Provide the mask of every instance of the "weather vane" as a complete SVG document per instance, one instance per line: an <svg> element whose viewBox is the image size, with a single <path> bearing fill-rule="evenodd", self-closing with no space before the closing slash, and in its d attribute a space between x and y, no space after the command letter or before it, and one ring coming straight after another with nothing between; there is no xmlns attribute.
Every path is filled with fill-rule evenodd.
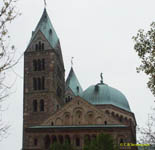
<svg viewBox="0 0 155 150"><path fill-rule="evenodd" d="M71 60L71 66L73 66L73 61L74 57L72 57Z"/></svg>
<svg viewBox="0 0 155 150"><path fill-rule="evenodd" d="M100 74L101 79L101 83L103 83L103 73Z"/></svg>
<svg viewBox="0 0 155 150"><path fill-rule="evenodd" d="M46 8L47 5L46 0L44 0L44 7Z"/></svg>

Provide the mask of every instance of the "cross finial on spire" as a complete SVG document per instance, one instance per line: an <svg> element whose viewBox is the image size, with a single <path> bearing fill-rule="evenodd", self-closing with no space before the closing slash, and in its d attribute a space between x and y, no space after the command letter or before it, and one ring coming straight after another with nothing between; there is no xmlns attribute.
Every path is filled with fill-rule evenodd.
<svg viewBox="0 0 155 150"><path fill-rule="evenodd" d="M72 57L71 60L71 68L73 65L73 61L74 57Z"/></svg>
<svg viewBox="0 0 155 150"><path fill-rule="evenodd" d="M44 0L44 7L46 8L47 5L46 0Z"/></svg>
<svg viewBox="0 0 155 150"><path fill-rule="evenodd" d="M101 79L101 83L103 83L103 73L100 74Z"/></svg>

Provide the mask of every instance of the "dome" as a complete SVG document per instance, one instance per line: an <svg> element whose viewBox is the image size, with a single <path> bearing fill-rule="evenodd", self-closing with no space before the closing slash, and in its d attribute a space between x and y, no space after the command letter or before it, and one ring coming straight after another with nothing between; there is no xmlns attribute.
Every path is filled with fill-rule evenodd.
<svg viewBox="0 0 155 150"><path fill-rule="evenodd" d="M110 104L125 110L131 112L128 102L125 96L118 90L109 86L108 85L103 83L100 83L96 85L93 85L87 88L82 94L82 98L83 98L90 103L94 105L97 105Z"/></svg>

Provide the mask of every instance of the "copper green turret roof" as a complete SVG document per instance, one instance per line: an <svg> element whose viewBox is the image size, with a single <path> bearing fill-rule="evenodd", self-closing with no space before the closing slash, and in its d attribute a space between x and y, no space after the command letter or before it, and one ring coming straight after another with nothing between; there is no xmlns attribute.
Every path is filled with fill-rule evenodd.
<svg viewBox="0 0 155 150"><path fill-rule="evenodd" d="M71 69L67 78L66 83L66 91L69 87L71 89L75 96L80 95L82 95L80 94L84 91L83 90L76 76L72 67L71 68Z"/></svg>

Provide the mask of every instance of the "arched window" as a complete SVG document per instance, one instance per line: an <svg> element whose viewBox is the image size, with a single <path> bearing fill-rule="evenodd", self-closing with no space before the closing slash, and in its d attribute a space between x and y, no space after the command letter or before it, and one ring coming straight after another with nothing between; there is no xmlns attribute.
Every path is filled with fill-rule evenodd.
<svg viewBox="0 0 155 150"><path fill-rule="evenodd" d="M58 136L60 144L63 144L64 140L62 135L60 135Z"/></svg>
<svg viewBox="0 0 155 150"><path fill-rule="evenodd" d="M66 104L68 102L68 98L66 96L65 100Z"/></svg>
<svg viewBox="0 0 155 150"><path fill-rule="evenodd" d="M124 143L124 141L121 137L120 142L120 143Z"/></svg>
<svg viewBox="0 0 155 150"><path fill-rule="evenodd" d="M56 143L57 142L57 138L54 134L52 137L52 143Z"/></svg>
<svg viewBox="0 0 155 150"><path fill-rule="evenodd" d="M84 140L84 142L86 145L90 144L91 140L90 135L85 135Z"/></svg>
<svg viewBox="0 0 155 150"><path fill-rule="evenodd" d="M108 114L109 114L109 110L106 110L105 113Z"/></svg>
<svg viewBox="0 0 155 150"><path fill-rule="evenodd" d="M68 102L71 101L71 96L68 96Z"/></svg>
<svg viewBox="0 0 155 150"><path fill-rule="evenodd" d="M35 49L36 51L40 50L44 50L45 48L45 44L40 41L39 40L38 44L35 45Z"/></svg>
<svg viewBox="0 0 155 150"><path fill-rule="evenodd" d="M37 60L33 60L33 70L36 71L40 71L45 70L45 59L40 59L42 60L39 59Z"/></svg>
<svg viewBox="0 0 155 150"><path fill-rule="evenodd" d="M37 146L38 145L38 141L36 137L34 140L34 146Z"/></svg>
<svg viewBox="0 0 155 150"><path fill-rule="evenodd" d="M45 88L45 78L43 77L40 78L40 77L36 78L33 78L33 90L44 90Z"/></svg>
<svg viewBox="0 0 155 150"><path fill-rule="evenodd" d="M39 50L41 50L42 46L41 47L41 42L39 40Z"/></svg>
<svg viewBox="0 0 155 150"><path fill-rule="evenodd" d="M41 61L42 60L38 59L38 69L36 70L41 71L41 70L42 65L41 67Z"/></svg>
<svg viewBox="0 0 155 150"><path fill-rule="evenodd" d="M105 121L104 124L107 125L107 121Z"/></svg>
<svg viewBox="0 0 155 150"><path fill-rule="evenodd" d="M71 143L70 136L69 135L65 135L65 142L69 143L70 144Z"/></svg>
<svg viewBox="0 0 155 150"><path fill-rule="evenodd" d="M70 115L69 113L66 113L64 119L64 124L66 125L70 125L71 124L71 120Z"/></svg>
<svg viewBox="0 0 155 150"><path fill-rule="evenodd" d="M123 120L123 118L121 117L119 119L121 123Z"/></svg>
<svg viewBox="0 0 155 150"><path fill-rule="evenodd" d="M71 96L67 96L65 99L65 101L66 103L71 101L72 99L72 97Z"/></svg>
<svg viewBox="0 0 155 150"><path fill-rule="evenodd" d="M33 112L37 112L37 100L33 100Z"/></svg>
<svg viewBox="0 0 155 150"><path fill-rule="evenodd" d="M47 135L46 135L44 140L45 148L46 149L50 148L50 137Z"/></svg>
<svg viewBox="0 0 155 150"><path fill-rule="evenodd" d="M33 78L33 90L37 90L37 79L35 78Z"/></svg>
<svg viewBox="0 0 155 150"><path fill-rule="evenodd" d="M40 100L40 111L44 111L44 100L42 100L44 99Z"/></svg>
<svg viewBox="0 0 155 150"><path fill-rule="evenodd" d="M76 141L76 146L80 146L80 138L77 137L75 143Z"/></svg>
<svg viewBox="0 0 155 150"><path fill-rule="evenodd" d="M45 70L45 59L42 59L42 70Z"/></svg>
<svg viewBox="0 0 155 150"><path fill-rule="evenodd" d="M60 97L62 96L62 92L60 87L58 87L57 90L57 96Z"/></svg>
<svg viewBox="0 0 155 150"><path fill-rule="evenodd" d="M76 117L77 119L81 119L82 115L82 112L78 110L76 113Z"/></svg>
<svg viewBox="0 0 155 150"><path fill-rule="evenodd" d="M41 90L41 79L40 78L36 79L38 80L38 90Z"/></svg>
<svg viewBox="0 0 155 150"><path fill-rule="evenodd" d="M59 105L55 105L57 106L57 111L59 109Z"/></svg>
<svg viewBox="0 0 155 150"><path fill-rule="evenodd" d="M53 124L55 123L51 122L51 126L55 125Z"/></svg>
<svg viewBox="0 0 155 150"><path fill-rule="evenodd" d="M38 51L38 44L35 45L35 50Z"/></svg>
<svg viewBox="0 0 155 150"><path fill-rule="evenodd" d="M57 74L60 79L61 79L62 75L61 71L58 65L57 67Z"/></svg>
<svg viewBox="0 0 155 150"><path fill-rule="evenodd" d="M42 43L42 50L44 50L44 43Z"/></svg>
<svg viewBox="0 0 155 150"><path fill-rule="evenodd" d="M37 61L35 60L33 60L33 70L36 71L37 71Z"/></svg>
<svg viewBox="0 0 155 150"><path fill-rule="evenodd" d="M45 88L45 77L42 77L42 82L41 85L42 83L41 88L43 91Z"/></svg>

